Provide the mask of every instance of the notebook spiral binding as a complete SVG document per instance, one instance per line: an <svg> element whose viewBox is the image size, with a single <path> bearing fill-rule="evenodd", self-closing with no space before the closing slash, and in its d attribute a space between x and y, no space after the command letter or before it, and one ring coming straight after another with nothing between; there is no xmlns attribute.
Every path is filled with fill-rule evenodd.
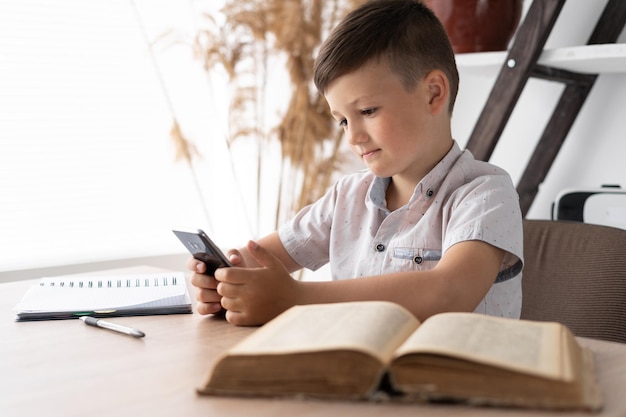
<svg viewBox="0 0 626 417"><path fill-rule="evenodd" d="M135 276L126 278L120 277L114 279L94 277L86 277L67 279L43 278L38 285L45 287L94 288L121 288L144 287L175 286L180 284L177 275L168 276L160 275L150 275L152 276L139 277Z"/></svg>

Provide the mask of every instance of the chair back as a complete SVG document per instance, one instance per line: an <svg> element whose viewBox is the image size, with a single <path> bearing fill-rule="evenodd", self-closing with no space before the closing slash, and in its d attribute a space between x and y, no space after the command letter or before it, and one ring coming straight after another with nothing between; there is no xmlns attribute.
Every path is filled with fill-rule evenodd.
<svg viewBox="0 0 626 417"><path fill-rule="evenodd" d="M521 319L560 322L569 327L575 335L599 339L626 343L626 230L605 226L574 222L539 220L524 220L524 252L525 262L522 281L523 297Z"/></svg>

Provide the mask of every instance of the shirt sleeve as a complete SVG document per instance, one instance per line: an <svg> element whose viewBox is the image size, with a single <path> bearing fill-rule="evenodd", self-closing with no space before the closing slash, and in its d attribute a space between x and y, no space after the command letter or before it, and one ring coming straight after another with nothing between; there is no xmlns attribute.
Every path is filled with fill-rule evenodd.
<svg viewBox="0 0 626 417"><path fill-rule="evenodd" d="M523 236L521 212L519 205L519 197L508 176L502 175L489 175L478 177L464 186L457 189L449 201L445 212L446 216L443 245L443 251L457 243L469 240L480 240L507 251L501 269L505 269L523 261Z"/></svg>
<svg viewBox="0 0 626 417"><path fill-rule="evenodd" d="M285 249L289 254L300 266L314 271L326 264L329 260L330 232L332 225L332 217L336 200L337 191L335 186L328 190L322 198L300 210L291 220L281 226L278 231L280 239Z"/></svg>

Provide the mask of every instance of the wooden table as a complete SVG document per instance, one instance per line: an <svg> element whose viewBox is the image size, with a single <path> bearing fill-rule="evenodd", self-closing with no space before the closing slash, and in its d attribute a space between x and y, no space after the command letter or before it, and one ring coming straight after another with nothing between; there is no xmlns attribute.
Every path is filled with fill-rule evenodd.
<svg viewBox="0 0 626 417"><path fill-rule="evenodd" d="M146 333L146 338L138 339L84 325L78 320L31 322L15 322L13 308L33 280L0 284L0 417L47 416L152 416L246 416L376 416L535 416L590 415L583 413L573 414L444 405L379 404L333 401L226 398L199 396L195 391L204 381L212 364L220 353L252 332L254 328L235 327L220 319L192 314L162 316L117 318L112 321L138 328ZM607 402L601 416L626 416L626 345L589 339L580 339L581 344L588 346L596 353L597 374Z"/></svg>

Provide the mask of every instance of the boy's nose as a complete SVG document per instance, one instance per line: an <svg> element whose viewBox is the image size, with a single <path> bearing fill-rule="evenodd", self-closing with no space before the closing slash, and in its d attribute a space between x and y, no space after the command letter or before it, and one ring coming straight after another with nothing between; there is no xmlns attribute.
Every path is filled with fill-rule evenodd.
<svg viewBox="0 0 626 417"><path fill-rule="evenodd" d="M345 136L349 145L356 145L367 141L368 139L366 132L356 126L352 126L345 131Z"/></svg>

